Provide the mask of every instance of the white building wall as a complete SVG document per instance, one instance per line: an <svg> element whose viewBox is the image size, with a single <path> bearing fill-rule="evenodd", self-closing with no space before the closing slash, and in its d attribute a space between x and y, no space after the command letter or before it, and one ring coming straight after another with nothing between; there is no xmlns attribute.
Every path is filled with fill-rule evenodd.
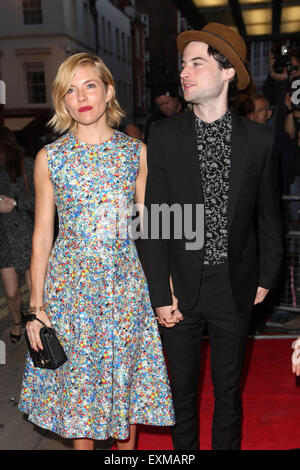
<svg viewBox="0 0 300 470"><path fill-rule="evenodd" d="M85 51L95 53L96 40L95 35L95 27L88 0L42 0L43 16L43 24L33 25L25 25L23 19L22 0L0 0L0 77L6 84L6 109L10 110L19 109L34 109L52 107L51 92L51 86L59 65L69 56L73 53ZM123 105L131 118L133 110L133 99L128 90L132 89L132 62L128 53L128 48L131 43L131 30L129 18L125 15L108 0L98 0L97 4L99 21L99 39L100 47L98 53L113 73L118 88L117 93L122 106ZM44 64L46 92L46 102L33 104L29 103L25 70L28 64L40 64ZM120 53L117 54L116 30L118 29L120 38ZM122 37L125 37L125 51L122 50ZM102 24L106 24L105 37L102 28ZM110 38L107 30L110 23Z"/></svg>

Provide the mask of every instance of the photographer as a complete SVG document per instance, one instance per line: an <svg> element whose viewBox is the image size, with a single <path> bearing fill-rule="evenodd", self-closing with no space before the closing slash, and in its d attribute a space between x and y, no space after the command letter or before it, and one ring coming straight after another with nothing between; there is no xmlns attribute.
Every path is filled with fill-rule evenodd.
<svg viewBox="0 0 300 470"><path fill-rule="evenodd" d="M288 45L283 45L279 53L271 50L269 54L269 62L270 72L263 86L263 93L269 101L271 105L275 107L274 125L277 129L281 129L285 128L287 132L291 135L285 125L285 120L287 113L286 98L288 93L290 93L292 82L296 79L300 79L300 49L289 52Z"/></svg>
<svg viewBox="0 0 300 470"><path fill-rule="evenodd" d="M284 129L276 129L276 137L275 141L277 150L280 158L280 162L281 190L281 194L288 195L290 194L291 186L295 179L296 173L296 167L297 147L288 134ZM271 125L272 110L269 102L265 96L260 92L257 92L251 96L246 104L246 116L250 119L258 123L265 125Z"/></svg>
<svg viewBox="0 0 300 470"><path fill-rule="evenodd" d="M295 97L295 93L294 95L294 99L292 99L293 92L294 94L300 86L296 86L298 81L300 80L300 49L296 50L291 57L291 61L293 69L289 75L291 84L290 88L286 94L285 100L285 104L287 109L286 114L285 125L285 129L292 139L297 138L297 131L300 130L300 105L298 97Z"/></svg>

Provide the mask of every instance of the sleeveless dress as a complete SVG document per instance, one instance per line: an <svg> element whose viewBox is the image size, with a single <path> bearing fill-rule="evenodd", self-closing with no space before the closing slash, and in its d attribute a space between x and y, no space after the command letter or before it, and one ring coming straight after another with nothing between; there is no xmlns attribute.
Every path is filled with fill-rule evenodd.
<svg viewBox="0 0 300 470"><path fill-rule="evenodd" d="M131 216L130 206L134 203L136 178L139 166L141 143L115 130L113 136L101 145L90 145L81 142L70 132L46 147L50 179L53 184L59 219L59 233L50 256L45 282L44 299L47 313L68 356L68 361L55 371L35 368L28 354L26 360L19 409L29 415L28 419L39 426L67 438L88 438L101 440L110 437L125 439L129 437L129 425L139 423L158 426L174 425L174 416L170 388L158 329L153 311L151 307L147 285L134 242L126 228Z"/></svg>

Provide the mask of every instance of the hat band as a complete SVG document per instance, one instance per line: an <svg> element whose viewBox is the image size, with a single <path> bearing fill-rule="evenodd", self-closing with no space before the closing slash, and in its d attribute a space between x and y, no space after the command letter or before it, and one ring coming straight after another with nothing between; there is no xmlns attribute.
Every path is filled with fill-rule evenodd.
<svg viewBox="0 0 300 470"><path fill-rule="evenodd" d="M242 59L237 51L234 47L234 46L221 36L215 33L208 30L204 30L204 28L202 31L210 34L225 42L225 43L231 47L231 48L236 54L239 58L243 64L244 66L245 64L245 63L243 59Z"/></svg>

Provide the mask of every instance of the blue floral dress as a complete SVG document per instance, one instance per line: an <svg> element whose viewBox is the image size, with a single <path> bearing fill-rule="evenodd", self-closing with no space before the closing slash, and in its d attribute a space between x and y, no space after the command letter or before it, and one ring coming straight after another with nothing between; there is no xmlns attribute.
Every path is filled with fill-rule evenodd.
<svg viewBox="0 0 300 470"><path fill-rule="evenodd" d="M50 256L45 283L44 302L47 306L47 313L68 356L68 361L55 371L34 368L31 358L27 356L19 409L29 415L29 421L67 438L78 438L105 439L110 436L119 439L126 439L129 435L129 425L136 423L163 426L175 424L170 389L157 325L150 303L147 285L134 242L127 228L135 193L135 182L139 166L141 143L126 136L115 130L113 136L102 145L91 145L80 142L71 132L46 147L49 173L54 189L59 218L59 234Z"/></svg>

